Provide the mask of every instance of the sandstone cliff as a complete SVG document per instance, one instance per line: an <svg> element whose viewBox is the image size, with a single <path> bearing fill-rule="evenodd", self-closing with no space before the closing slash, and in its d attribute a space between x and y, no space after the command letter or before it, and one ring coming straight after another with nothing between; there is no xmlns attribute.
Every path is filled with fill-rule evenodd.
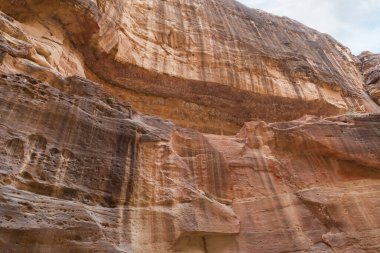
<svg viewBox="0 0 380 253"><path fill-rule="evenodd" d="M380 106L380 54L375 54L368 52L364 52L358 57L361 61L361 70L364 76L366 90L374 101L376 101Z"/></svg>
<svg viewBox="0 0 380 253"><path fill-rule="evenodd" d="M231 0L99 1L87 0L0 0L0 195L0 252L34 253L53 252L158 252L259 253L303 252L311 253L380 252L380 145L379 82L379 55L364 53L357 57L335 40L292 20L247 8Z"/></svg>
<svg viewBox="0 0 380 253"><path fill-rule="evenodd" d="M102 83L110 93L129 101L138 110L144 113L153 114L172 120L180 125L211 133L236 133L247 120L264 120L270 122L296 119L306 114L327 116L350 111L366 112L379 110L363 90L363 80L358 68L359 60L350 54L349 50L327 35L308 28L294 21L247 8L231 0L183 1L129 1L125 0L97 1L84 0L46 1L29 0L7 1L0 1L0 9L17 20L4 25L10 30L3 39L9 50L16 54L63 76L78 75ZM31 66L26 70L26 64L10 57L6 62L17 67L17 71L40 72Z"/></svg>

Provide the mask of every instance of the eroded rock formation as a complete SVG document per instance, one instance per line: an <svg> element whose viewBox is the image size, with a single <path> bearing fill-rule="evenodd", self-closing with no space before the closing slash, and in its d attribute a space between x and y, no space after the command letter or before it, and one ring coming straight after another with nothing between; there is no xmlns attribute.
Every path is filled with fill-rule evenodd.
<svg viewBox="0 0 380 253"><path fill-rule="evenodd" d="M368 52L364 52L358 57L361 61L361 69L364 75L366 88L368 92L374 101L376 101L380 106L380 54L375 54Z"/></svg>
<svg viewBox="0 0 380 253"><path fill-rule="evenodd" d="M363 90L362 76L356 65L360 62L342 45L327 35L308 28L294 21L247 8L231 0L185 1L135 1L119 0L105 1L75 0L55 1L19 0L15 1L0 1L1 10L13 17L18 21L5 21L5 45L16 54L66 76L73 75L85 76L104 85L109 92L131 102L134 107L141 112L158 115L171 120L182 126L194 128L206 132L235 134L248 120L264 120L271 122L296 119L306 114L327 116L350 111L374 111L378 110ZM21 67L25 69L25 63L19 63Z"/></svg>
<svg viewBox="0 0 380 253"><path fill-rule="evenodd" d="M366 53L357 58L335 40L294 21L247 8L231 0L186 1L182 0L150 1L30 0L0 1L0 214L0 252L30 253L59 252L135 252L275 253L288 252L327 253L380 252L380 119L376 86L378 82L378 55Z"/></svg>

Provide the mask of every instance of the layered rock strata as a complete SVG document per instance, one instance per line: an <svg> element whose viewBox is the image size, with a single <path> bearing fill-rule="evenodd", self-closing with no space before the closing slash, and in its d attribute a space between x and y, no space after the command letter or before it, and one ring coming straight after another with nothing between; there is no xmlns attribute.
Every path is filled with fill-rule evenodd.
<svg viewBox="0 0 380 253"><path fill-rule="evenodd" d="M193 130L180 128L167 121L133 112L129 105L114 99L95 84L77 77L67 80L66 87L53 87L27 76L10 74L1 76L1 133L1 160L0 247L3 252L56 252L285 252L378 252L380 220L378 215L380 180L380 116L373 115L344 116L322 119L311 116L295 121L280 123L248 122L236 136L222 136L199 133ZM273 242L267 238L277 238Z"/></svg>
<svg viewBox="0 0 380 253"><path fill-rule="evenodd" d="M135 1L119 0L105 1L75 0L55 1L20 0L16 1L0 1L0 9L17 20L13 22L26 37L15 35L9 44L20 43L34 52L23 51L25 57L42 66L48 66L66 76L75 74L103 83L109 92L129 100L136 109L145 113L155 114L174 121L181 126L195 128L204 132L235 134L248 120L264 120L270 122L296 119L306 114L328 116L348 111L371 112L380 110L363 90L363 80L357 65L359 61L342 45L329 36L306 27L292 20L271 15L257 10L249 9L231 0L184 1Z"/></svg>
<svg viewBox="0 0 380 253"><path fill-rule="evenodd" d="M332 38L290 20L247 8L230 0L184 1L152 1L28 0L0 1L0 192L0 251L16 253L71 252L102 252L263 253L315 253L380 252L380 116L371 87L376 87L377 56L366 53L357 58Z"/></svg>

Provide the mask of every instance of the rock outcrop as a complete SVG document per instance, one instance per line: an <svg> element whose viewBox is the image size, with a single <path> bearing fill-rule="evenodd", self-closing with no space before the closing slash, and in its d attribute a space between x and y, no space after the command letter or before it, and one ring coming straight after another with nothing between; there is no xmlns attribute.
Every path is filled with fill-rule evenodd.
<svg viewBox="0 0 380 253"><path fill-rule="evenodd" d="M231 0L187 1L183 0L157 1L131 1L123 0L101 1L82 0L48 1L27 0L11 1L0 1L1 10L16 19L10 34L4 38L8 47L13 46L13 51L44 67L48 66L66 76L73 75L85 76L94 81L102 83L109 92L129 101L138 110L144 113L153 114L172 120L182 126L194 128L205 132L234 134L243 126L244 122L252 120L263 120L270 122L296 119L308 114L327 116L350 111L379 111L364 91L362 77L357 65L359 61L342 45L329 36L306 27L290 19L277 17L260 11L249 9Z"/></svg>
<svg viewBox="0 0 380 253"><path fill-rule="evenodd" d="M378 103L380 106L380 54L375 54L368 52L364 52L358 57L361 61L362 65L361 64L361 69L364 75L366 88L372 99Z"/></svg>
<svg viewBox="0 0 380 253"><path fill-rule="evenodd" d="M230 0L187 1L183 0L148 1L36 0L0 1L0 158L0 252L24 253L145 252L264 253L335 253L360 252L374 253L380 251L380 118L376 86L378 82L378 55L366 53L357 58L332 38L289 19L250 9Z"/></svg>

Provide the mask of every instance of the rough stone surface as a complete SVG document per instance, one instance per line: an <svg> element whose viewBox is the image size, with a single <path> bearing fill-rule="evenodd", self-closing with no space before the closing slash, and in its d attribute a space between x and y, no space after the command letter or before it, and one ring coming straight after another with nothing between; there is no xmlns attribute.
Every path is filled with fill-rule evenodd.
<svg viewBox="0 0 380 253"><path fill-rule="evenodd" d="M363 73L365 80L365 84L368 92L373 100L377 102L380 106L380 54L375 54L368 52L364 52L358 57L361 61L361 69Z"/></svg>
<svg viewBox="0 0 380 253"><path fill-rule="evenodd" d="M177 124L210 133L234 134L249 120L263 120L271 122L297 119L306 114L329 116L348 111L375 112L380 110L363 90L363 78L357 66L359 60L350 53L348 49L326 34L322 34L288 18L278 17L256 10L247 8L231 0L177 0L141 1L119 0L102 1L80 0L19 0L15 1L1 0L0 9L17 21L5 20L4 38L6 49L13 57L19 56L56 71L65 76L78 75L103 84L110 93L129 101L139 111L172 120ZM25 69L25 63L16 63L9 58L9 63Z"/></svg>
<svg viewBox="0 0 380 253"><path fill-rule="evenodd" d="M13 253L151 252L212 253L376 253L380 251L380 118L377 93L372 90L378 83L379 56L365 52L358 58L333 39L294 21L247 8L231 0L184 1L70 0L0 0L0 152L0 252Z"/></svg>

